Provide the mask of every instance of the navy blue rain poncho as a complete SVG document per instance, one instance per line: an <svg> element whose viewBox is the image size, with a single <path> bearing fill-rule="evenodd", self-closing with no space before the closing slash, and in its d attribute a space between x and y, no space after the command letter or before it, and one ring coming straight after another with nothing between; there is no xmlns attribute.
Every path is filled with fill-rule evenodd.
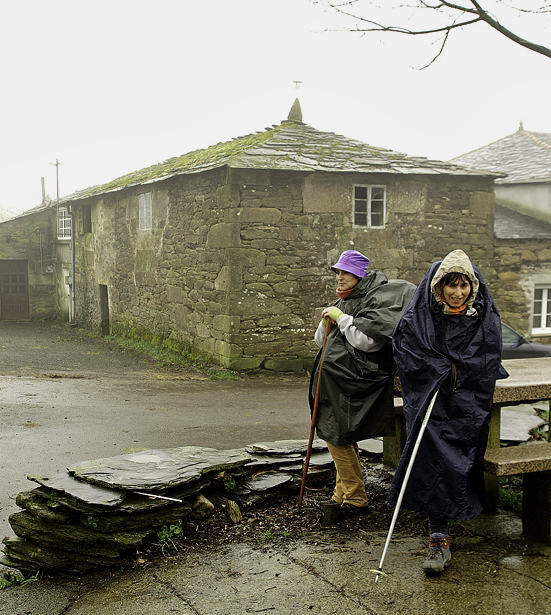
<svg viewBox="0 0 551 615"><path fill-rule="evenodd" d="M482 511L485 500L485 488L483 474L483 459L487 442L491 409L496 379L508 377L501 364L501 322L497 308L479 270L471 264L466 254L456 249L442 261L433 264L422 279L393 336L394 355L401 384L406 422L407 440L390 490L389 505L396 505L405 472L425 414L433 394L438 394L412 469L401 506L438 519L471 519ZM464 273L471 281L473 292L467 304L470 310L464 315L451 314L441 299L437 281L452 270Z"/></svg>

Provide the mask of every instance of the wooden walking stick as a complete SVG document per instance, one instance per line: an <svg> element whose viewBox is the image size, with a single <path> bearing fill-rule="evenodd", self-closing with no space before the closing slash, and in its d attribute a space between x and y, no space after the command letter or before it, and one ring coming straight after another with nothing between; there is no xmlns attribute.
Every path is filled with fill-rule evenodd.
<svg viewBox="0 0 551 615"><path fill-rule="evenodd" d="M301 507L303 498L311 453L315 430L319 400L321 381L321 372L324 352L328 336L332 325L331 321L328 318L322 347L320 357L318 372L318 378L313 408L309 439L306 456L304 462L303 474L298 503L298 507Z"/></svg>

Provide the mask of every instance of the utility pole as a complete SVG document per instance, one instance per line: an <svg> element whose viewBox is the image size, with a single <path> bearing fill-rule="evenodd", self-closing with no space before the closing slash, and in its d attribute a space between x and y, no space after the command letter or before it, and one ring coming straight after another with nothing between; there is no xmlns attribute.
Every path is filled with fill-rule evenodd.
<svg viewBox="0 0 551 615"><path fill-rule="evenodd" d="M63 163L59 163L58 159L56 157L56 162L54 163L49 163L56 167L56 189L57 193L56 200L58 206L59 204L59 165Z"/></svg>
<svg viewBox="0 0 551 615"><path fill-rule="evenodd" d="M69 305L68 316L69 321L74 323L75 319L75 270L76 266L75 259L75 217L73 212L70 207L65 207L66 212L70 219L71 224L70 233L70 238L71 242L70 246L71 254L71 275L69 287ZM56 157L56 162L51 164L56 167L56 201L59 217L59 167L61 163Z"/></svg>

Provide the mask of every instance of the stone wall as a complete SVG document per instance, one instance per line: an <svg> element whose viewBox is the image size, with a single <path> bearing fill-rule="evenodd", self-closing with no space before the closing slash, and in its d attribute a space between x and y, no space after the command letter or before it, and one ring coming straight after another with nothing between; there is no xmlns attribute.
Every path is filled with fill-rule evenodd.
<svg viewBox="0 0 551 615"><path fill-rule="evenodd" d="M192 346L227 368L245 370L261 367L274 370L300 370L310 366L316 351L312 338L322 308L335 300L335 280L329 268L343 250L355 248L369 255L372 268L382 269L389 277L402 277L417 283L431 263L457 247L465 250L490 282L495 278L493 247L494 200L491 179L475 177L413 176L220 169L121 190L74 204L75 209L91 207L92 233L77 235L77 321L97 329L101 318L99 284L108 286L111 330ZM351 216L351 197L353 183L387 185L387 213L385 229L353 227ZM138 196L148 191L152 192L153 226L151 232L138 229Z"/></svg>

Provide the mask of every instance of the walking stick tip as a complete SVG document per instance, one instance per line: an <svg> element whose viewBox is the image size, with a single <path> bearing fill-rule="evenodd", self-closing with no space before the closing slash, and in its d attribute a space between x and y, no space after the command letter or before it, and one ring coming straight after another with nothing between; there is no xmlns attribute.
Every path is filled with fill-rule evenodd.
<svg viewBox="0 0 551 615"><path fill-rule="evenodd" d="M377 569L370 569L369 571L376 574L375 582L379 582L378 581L380 575L387 576L386 573L382 572L382 571L380 567Z"/></svg>

